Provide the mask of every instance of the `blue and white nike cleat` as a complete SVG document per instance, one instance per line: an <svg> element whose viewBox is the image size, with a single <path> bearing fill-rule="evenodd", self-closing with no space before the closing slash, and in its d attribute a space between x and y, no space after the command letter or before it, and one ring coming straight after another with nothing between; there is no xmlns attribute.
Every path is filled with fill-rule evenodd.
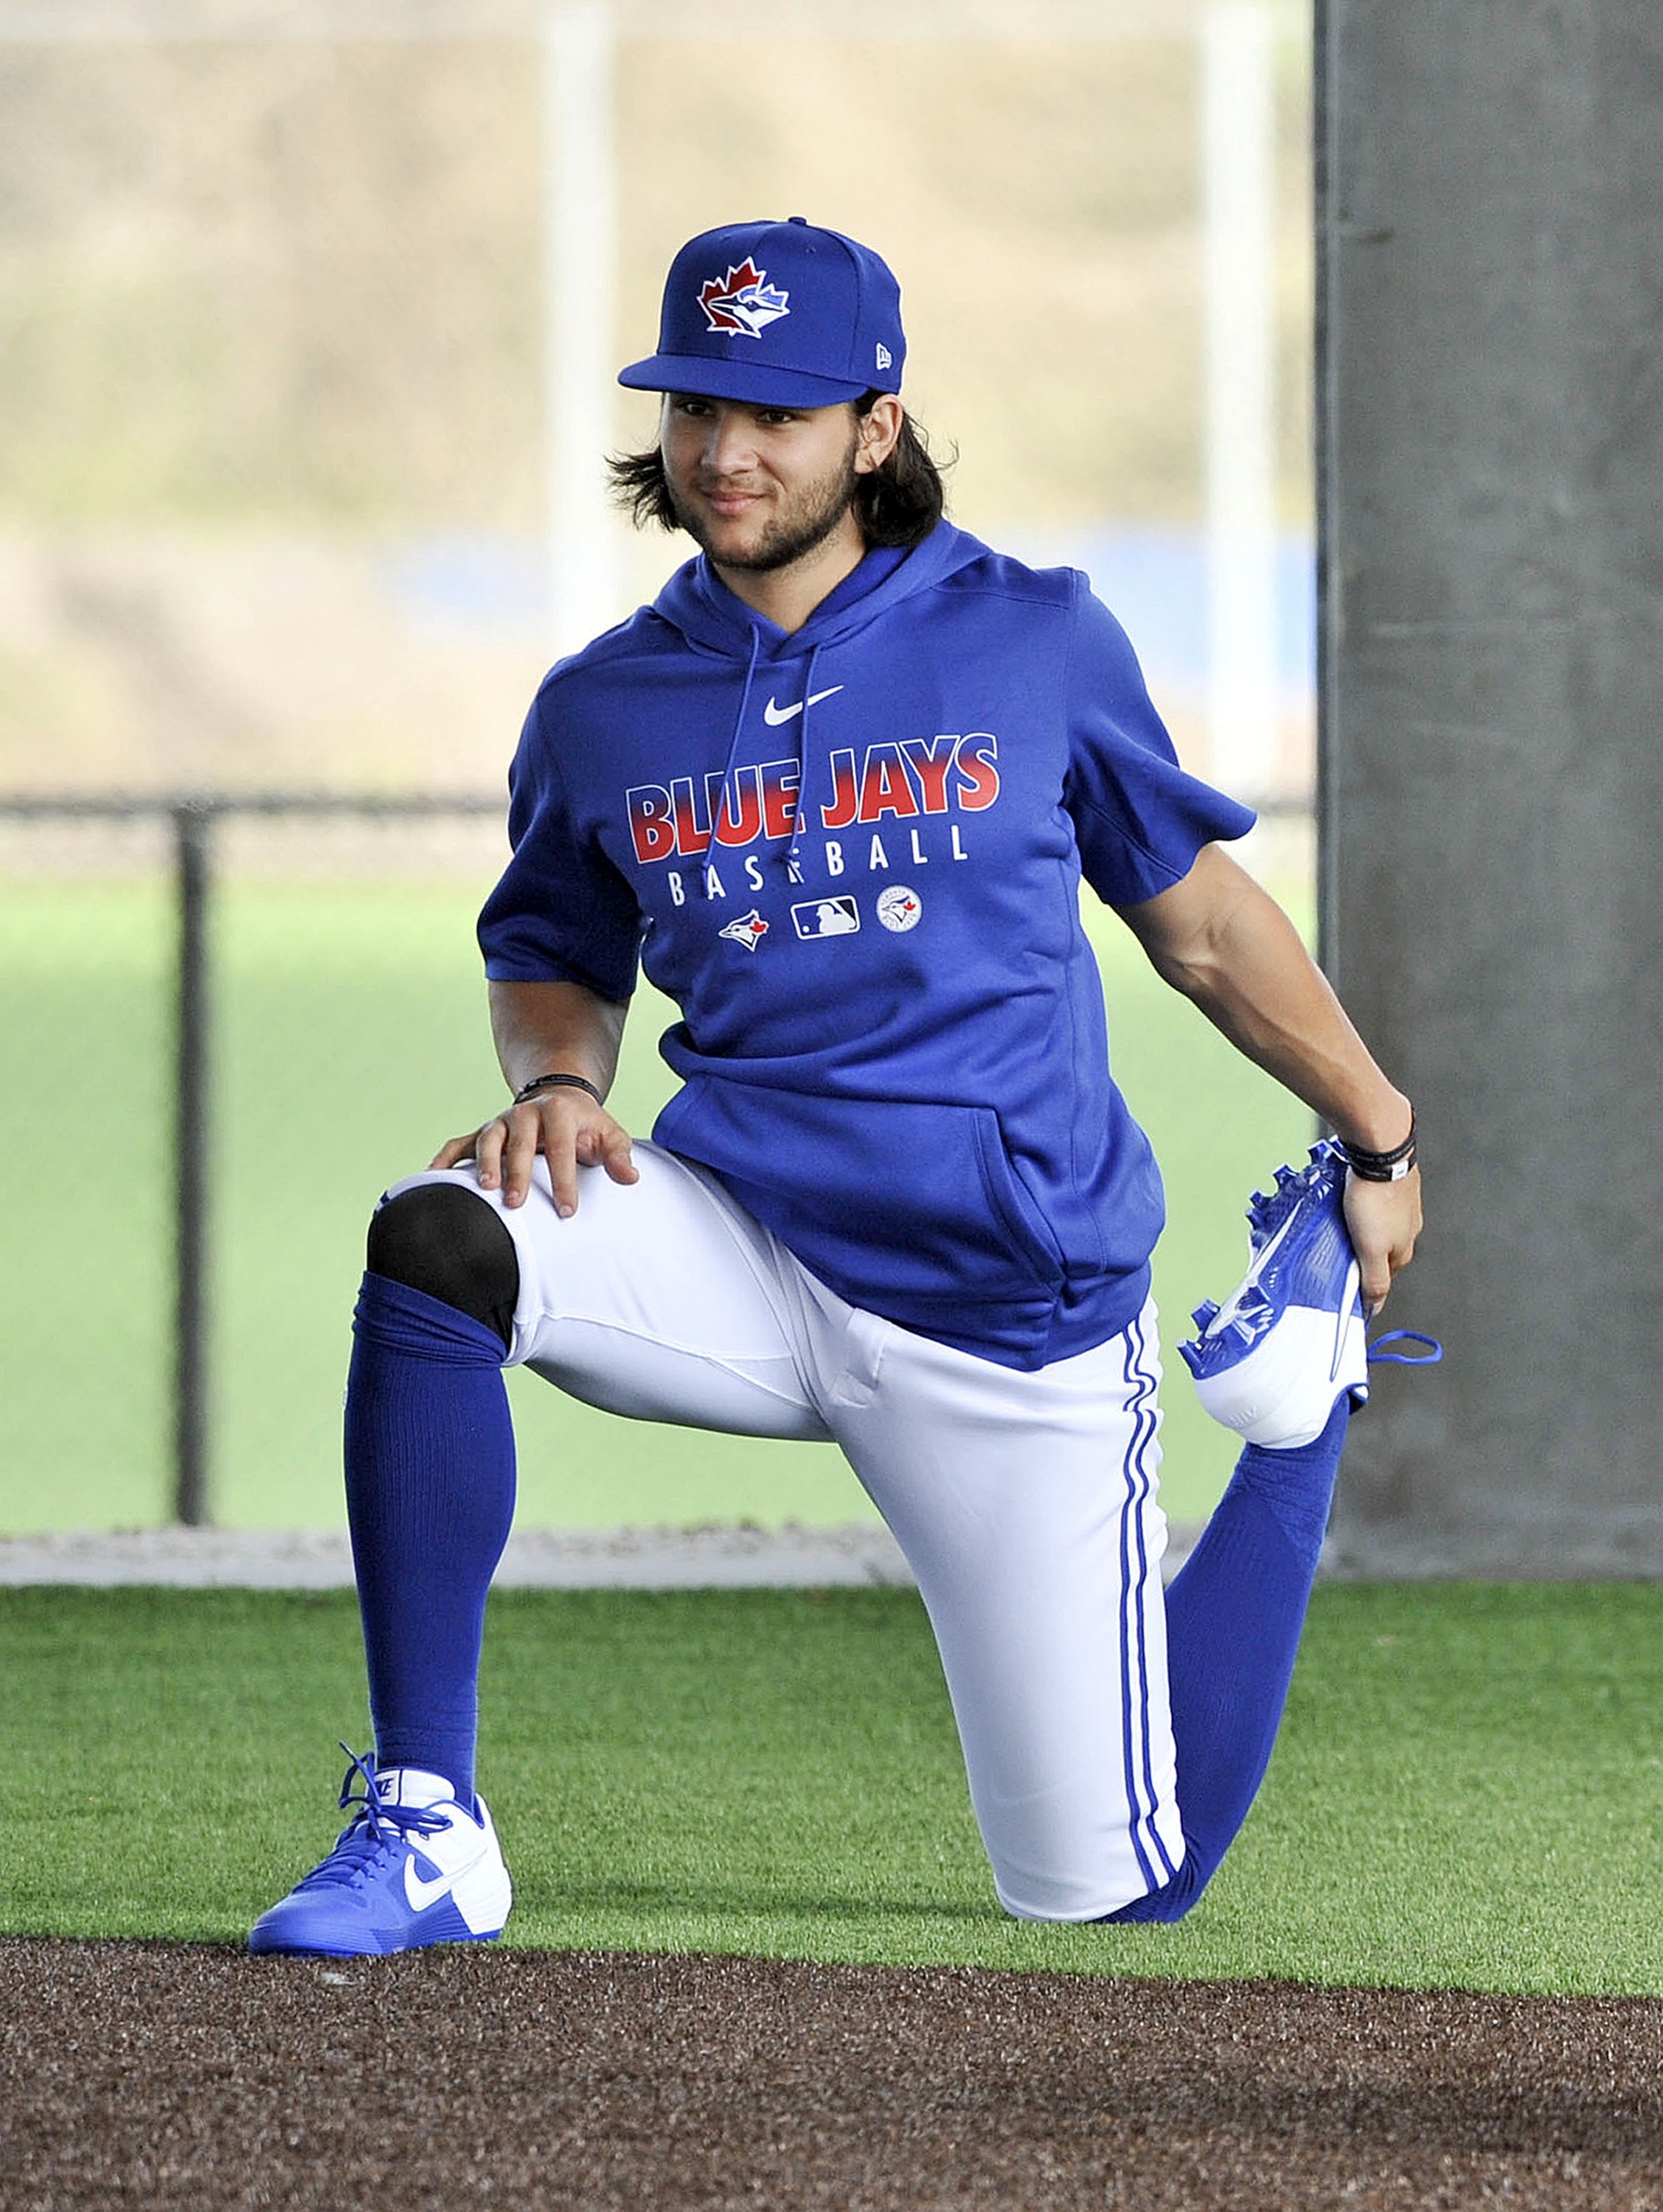
<svg viewBox="0 0 1663 2212"><path fill-rule="evenodd" d="M249 1937L250 1951L347 1956L387 1954L440 1943L489 1941L500 1934L511 1907L511 1883L487 1809L477 1797L472 1812L458 1802L449 1782L412 1767L375 1772L368 1761L350 1753L339 1806L357 1810L327 1858L258 1921Z"/></svg>
<svg viewBox="0 0 1663 2212"><path fill-rule="evenodd" d="M1435 1340L1398 1330L1380 1342L1409 1337L1428 1347L1428 1356L1416 1361L1367 1346L1358 1266L1343 1212L1347 1164L1339 1143L1326 1139L1313 1147L1305 1168L1280 1168L1271 1193L1256 1193L1248 1207L1251 1257L1247 1274L1222 1306L1207 1302L1193 1314L1201 1336L1179 1346L1205 1412L1246 1441L1270 1449L1294 1449L1320 1436L1341 1394L1349 1393L1355 1407L1367 1401L1370 1358L1405 1364L1434 1364L1443 1354Z"/></svg>

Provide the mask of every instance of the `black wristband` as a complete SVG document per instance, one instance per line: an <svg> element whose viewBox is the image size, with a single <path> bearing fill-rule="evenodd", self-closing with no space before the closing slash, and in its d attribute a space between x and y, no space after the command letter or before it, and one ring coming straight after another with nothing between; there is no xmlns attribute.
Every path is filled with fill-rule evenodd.
<svg viewBox="0 0 1663 2212"><path fill-rule="evenodd" d="M544 1074L527 1084L515 1092L513 1103L516 1105L525 1103L540 1092L552 1088L567 1087L578 1089L587 1093L598 1103L605 1103L601 1091L586 1079L574 1073L557 1072Z"/></svg>
<svg viewBox="0 0 1663 2212"><path fill-rule="evenodd" d="M1361 1180L1386 1182L1404 1179L1417 1164L1417 1132L1416 1117L1412 1109L1410 1134L1398 1147L1386 1152L1372 1152L1341 1140L1342 1149L1351 1169Z"/></svg>

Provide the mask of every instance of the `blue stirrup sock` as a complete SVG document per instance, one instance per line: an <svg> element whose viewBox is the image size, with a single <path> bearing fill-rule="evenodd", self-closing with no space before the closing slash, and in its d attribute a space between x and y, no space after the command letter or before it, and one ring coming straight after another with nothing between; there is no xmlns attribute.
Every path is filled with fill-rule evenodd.
<svg viewBox="0 0 1663 2212"><path fill-rule="evenodd" d="M364 1275L356 1305L346 1405L344 1449L347 1503L365 1644L378 1766L416 1766L447 1778L464 1808L472 1808L478 1666L489 1583L511 1528L516 1485L514 1439L502 1369L505 1347L496 1331L426 1294L371 1273Z"/></svg>
<svg viewBox="0 0 1663 2212"><path fill-rule="evenodd" d="M1209 1524L1167 1595L1169 1685L1186 1857L1171 1882L1106 1917L1117 1922L1169 1922L1179 1919L1201 1894L1247 1814L1265 1771L1280 1722L1320 1553L1349 1414L1349 1398L1342 1395L1321 1436L1307 1446L1278 1451L1247 1445Z"/></svg>

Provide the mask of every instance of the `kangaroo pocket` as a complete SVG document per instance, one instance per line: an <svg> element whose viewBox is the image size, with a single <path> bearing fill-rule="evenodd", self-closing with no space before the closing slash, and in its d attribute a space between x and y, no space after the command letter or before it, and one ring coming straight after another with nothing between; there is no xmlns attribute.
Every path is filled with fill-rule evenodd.
<svg viewBox="0 0 1663 2212"><path fill-rule="evenodd" d="M992 1109L959 1105L871 1101L808 1095L695 1075L659 1116L655 1139L716 1172L737 1199L775 1231L804 1264L853 1302L921 1323L938 1310L986 1303L1048 1310L1061 1287L1064 1270L1043 1217L1014 1171Z"/></svg>

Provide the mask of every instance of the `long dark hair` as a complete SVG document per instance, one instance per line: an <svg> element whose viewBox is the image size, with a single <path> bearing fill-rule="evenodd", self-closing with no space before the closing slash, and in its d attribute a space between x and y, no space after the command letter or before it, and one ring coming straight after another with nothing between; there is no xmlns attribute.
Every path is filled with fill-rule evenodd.
<svg viewBox="0 0 1663 2212"><path fill-rule="evenodd" d="M929 532L944 513L945 494L941 471L929 453L926 434L905 414L896 444L879 469L856 477L854 504L868 547L916 547ZM680 526L672 502L660 448L655 445L641 452L608 457L606 465L616 501L630 514L637 528L655 524L669 532ZM852 404L856 417L868 416L880 394L874 389Z"/></svg>

